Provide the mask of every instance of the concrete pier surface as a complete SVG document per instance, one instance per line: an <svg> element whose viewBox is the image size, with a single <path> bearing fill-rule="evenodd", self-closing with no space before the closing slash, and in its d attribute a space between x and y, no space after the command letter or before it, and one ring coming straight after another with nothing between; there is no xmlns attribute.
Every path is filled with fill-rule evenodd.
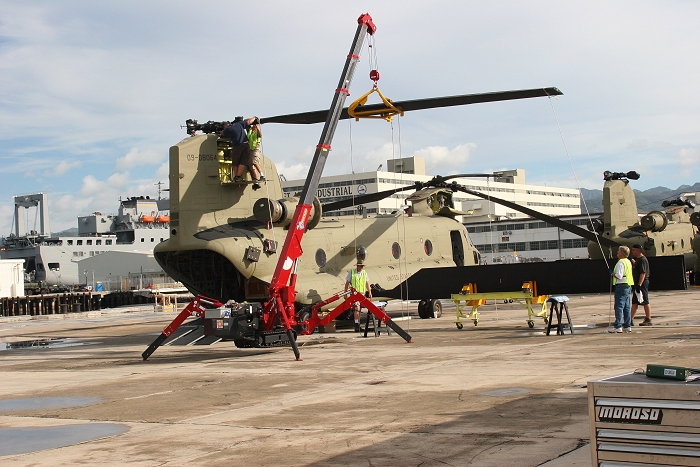
<svg viewBox="0 0 700 467"><path fill-rule="evenodd" d="M4 466L82 465L195 466L566 466L591 465L586 381L646 367L647 362L700 367L700 292L694 290L651 293L653 327L639 327L643 313L641 309L631 334L608 334L607 327L613 311L610 295L571 296L569 306L576 333L545 336L543 320L536 320L534 329L527 328L526 311L519 304L492 303L482 307L478 327L466 320L461 331L454 325L454 306L447 302L441 319L397 319L397 323L413 336L412 345L395 335L363 338L349 330L299 337L302 361L295 361L290 348L238 349L230 341L208 346L163 346L145 363L139 356L175 315L135 309L95 312L70 319L17 319L0 321L0 349L0 377L0 463ZM417 315L415 303L391 303L391 316ZM38 346L13 348L6 343L35 341Z"/></svg>

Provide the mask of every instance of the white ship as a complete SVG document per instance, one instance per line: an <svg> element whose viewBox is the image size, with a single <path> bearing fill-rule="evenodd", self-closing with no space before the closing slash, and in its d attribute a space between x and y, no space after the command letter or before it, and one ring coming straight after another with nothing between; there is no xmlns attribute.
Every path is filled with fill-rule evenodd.
<svg viewBox="0 0 700 467"><path fill-rule="evenodd" d="M44 282L49 285L73 285L85 283L86 279L80 275L79 260L111 251L127 251L152 252L155 245L169 238L169 200L153 199L146 197L132 197L120 201L119 212L114 215L105 215L99 212L78 217L78 236L51 236L49 227L48 196L42 193L15 197L14 232L8 237L3 237L0 259L24 259L25 280L32 282ZM37 207L37 216L39 223L39 230L25 231L26 210Z"/></svg>

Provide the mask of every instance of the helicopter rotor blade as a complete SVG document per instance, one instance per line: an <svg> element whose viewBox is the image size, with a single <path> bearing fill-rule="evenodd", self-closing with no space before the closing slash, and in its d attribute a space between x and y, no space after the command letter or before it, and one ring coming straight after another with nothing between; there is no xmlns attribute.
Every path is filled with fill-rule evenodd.
<svg viewBox="0 0 700 467"><path fill-rule="evenodd" d="M428 181L424 182L417 182L414 184L403 187L386 190L379 192L360 196L340 201L329 203L322 205L324 212L328 212L347 208L373 202L380 201L398 192L410 190L419 190L425 188L432 187L445 182L447 180L455 178L494 177L497 173L493 174L457 174L443 177L439 175Z"/></svg>
<svg viewBox="0 0 700 467"><path fill-rule="evenodd" d="M596 234L596 233L568 223L562 220L539 212L534 210L512 202L478 192L457 184L453 182L452 184L448 185L451 189L463 192L487 200L497 203L546 222L583 238L596 242L600 242L601 245L612 248L618 247L621 245L609 239Z"/></svg>
<svg viewBox="0 0 700 467"><path fill-rule="evenodd" d="M451 96L392 102L394 106L398 107L404 112L417 110L465 105L490 102L563 95L561 91L555 87L540 88L465 95ZM260 118L261 123L308 124L321 123L326 121L328 110L315 111ZM384 104L373 104L357 107L356 111L374 111L384 108ZM341 112L340 120L351 118L346 107Z"/></svg>

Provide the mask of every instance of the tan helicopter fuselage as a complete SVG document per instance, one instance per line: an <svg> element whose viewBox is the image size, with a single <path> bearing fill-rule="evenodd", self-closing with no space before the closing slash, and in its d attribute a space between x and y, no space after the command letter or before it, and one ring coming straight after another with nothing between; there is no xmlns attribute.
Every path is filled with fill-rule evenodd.
<svg viewBox="0 0 700 467"><path fill-rule="evenodd" d="M681 206L673 206L663 211L652 211L640 220L638 213L635 195L627 180L607 180L603 188L603 213L600 235L630 248L635 244L641 245L646 256L650 257L661 256L684 255L687 271L696 267L696 257L692 246L696 231L689 218L689 207ZM601 247L597 242L590 241L588 245L588 251L591 259L616 258L616 248Z"/></svg>
<svg viewBox="0 0 700 467"><path fill-rule="evenodd" d="M275 165L265 157L261 160L267 180L257 192L251 184L230 183L230 163L224 160L225 145L215 134L189 137L170 149L170 238L154 248L155 257L167 273L184 284L194 293L199 293L221 300L264 300L287 233L285 226L261 222L253 216L254 204L262 198L281 200L284 196ZM305 234L302 242L303 254L297 268L296 301L301 304L309 304L326 298L344 289L346 273L355 266L357 248L363 246L366 250L366 268L371 282L388 291L422 268L479 264L478 253L471 244L463 225L448 215L435 215L435 211L445 212L445 205L436 201L437 193L430 192L416 197L411 216L400 210L393 215L359 216L345 216L338 218L323 218ZM249 253L259 251L257 260Z"/></svg>

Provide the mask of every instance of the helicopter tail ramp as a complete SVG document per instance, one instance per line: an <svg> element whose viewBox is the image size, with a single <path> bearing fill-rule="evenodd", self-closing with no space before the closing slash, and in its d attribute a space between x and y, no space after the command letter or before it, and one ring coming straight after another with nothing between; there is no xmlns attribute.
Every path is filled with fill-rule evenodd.
<svg viewBox="0 0 700 467"><path fill-rule="evenodd" d="M524 281L536 281L539 294L546 295L596 293L609 293L611 288L609 269L604 260L562 260L553 262L525 263L461 267L430 268L422 269L395 288L390 290L374 291L375 296L398 299L424 300L446 298L460 291L465 284L476 284L480 292L506 292L520 289ZM678 290L685 290L687 286L684 257L679 256L649 257L650 269L654 273L650 282L650 291Z"/></svg>

